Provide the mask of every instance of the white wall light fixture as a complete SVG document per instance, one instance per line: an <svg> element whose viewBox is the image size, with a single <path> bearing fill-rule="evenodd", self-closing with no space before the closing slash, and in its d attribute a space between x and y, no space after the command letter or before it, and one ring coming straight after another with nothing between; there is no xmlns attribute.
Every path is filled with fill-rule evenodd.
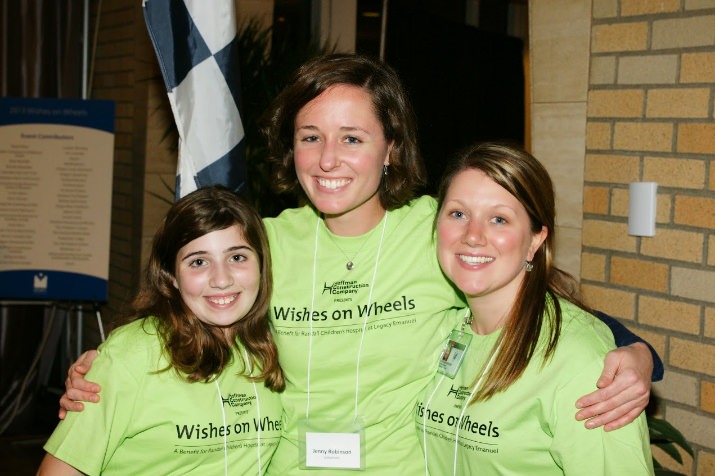
<svg viewBox="0 0 715 476"><path fill-rule="evenodd" d="M629 235L651 237L655 235L657 193L657 182L634 182L629 184L629 202L628 231Z"/></svg>

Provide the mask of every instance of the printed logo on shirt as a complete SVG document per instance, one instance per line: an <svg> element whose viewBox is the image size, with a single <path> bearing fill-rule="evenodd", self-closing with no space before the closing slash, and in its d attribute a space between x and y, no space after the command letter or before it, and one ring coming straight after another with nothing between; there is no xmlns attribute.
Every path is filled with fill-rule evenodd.
<svg viewBox="0 0 715 476"><path fill-rule="evenodd" d="M255 395L248 395L244 393L231 393L226 397L222 397L223 404L225 407L227 403L232 408L238 407L242 407L250 404L256 399Z"/></svg>
<svg viewBox="0 0 715 476"><path fill-rule="evenodd" d="M324 282L322 293L323 295L327 293L330 295L339 296L350 295L357 294L360 289L369 287L369 284L360 282L353 280L349 281L345 280L341 280L329 284ZM339 301L349 300L351 299L339 299Z"/></svg>
<svg viewBox="0 0 715 476"><path fill-rule="evenodd" d="M460 386L456 389L451 385L447 393L447 397L452 396L459 401L464 400L468 397L470 393L468 387L464 386Z"/></svg>
<svg viewBox="0 0 715 476"><path fill-rule="evenodd" d="M370 287L370 285L366 283L359 283L356 281L350 281L340 280L331 284L323 283L323 294L327 294L335 297L334 302L349 302L354 299L350 295L357 294L361 289Z"/></svg>

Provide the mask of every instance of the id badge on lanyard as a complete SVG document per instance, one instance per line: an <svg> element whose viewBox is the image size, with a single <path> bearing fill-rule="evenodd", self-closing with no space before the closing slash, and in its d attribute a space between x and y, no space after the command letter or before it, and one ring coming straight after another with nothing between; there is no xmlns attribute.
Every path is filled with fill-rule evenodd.
<svg viewBox="0 0 715 476"><path fill-rule="evenodd" d="M344 424L337 420L323 420L312 418L308 421L304 420L298 424L299 436L299 468L304 469L339 469L360 471L365 469L365 434L364 427L358 422Z"/></svg>
<svg viewBox="0 0 715 476"><path fill-rule="evenodd" d="M451 333L443 350L440 356L438 368L438 372L445 375L453 380L463 361L465 353L472 339L472 335L463 331L455 328Z"/></svg>

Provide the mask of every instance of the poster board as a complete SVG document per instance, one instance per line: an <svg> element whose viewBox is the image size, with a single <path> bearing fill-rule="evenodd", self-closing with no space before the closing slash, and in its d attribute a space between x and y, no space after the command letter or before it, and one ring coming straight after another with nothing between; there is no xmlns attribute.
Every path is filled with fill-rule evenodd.
<svg viewBox="0 0 715 476"><path fill-rule="evenodd" d="M0 300L82 301L103 302L108 298L109 255L114 141L114 101L62 99L0 98Z"/></svg>

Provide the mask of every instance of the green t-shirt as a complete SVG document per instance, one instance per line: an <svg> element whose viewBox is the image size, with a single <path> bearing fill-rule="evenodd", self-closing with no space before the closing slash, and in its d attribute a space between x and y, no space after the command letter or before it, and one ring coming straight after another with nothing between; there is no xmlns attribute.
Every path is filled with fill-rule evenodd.
<svg viewBox="0 0 715 476"><path fill-rule="evenodd" d="M187 383L173 371L154 373L168 365L152 317L134 322L116 329L102 346L87 378L102 385L100 404L86 403L84 412L70 412L54 431L45 446L47 452L87 474L148 475L190 474L223 475L226 457L230 473L245 475L258 474L259 447L263 470L267 466L280 438L281 424L280 398L259 382L255 384L242 377L236 378L241 367L235 353L233 362L214 383ZM228 449L224 455L224 442Z"/></svg>
<svg viewBox="0 0 715 476"><path fill-rule="evenodd" d="M550 476L555 475L647 475L653 472L648 431L644 413L633 422L616 431L605 432L601 429L587 430L582 422L576 421L574 402L581 396L595 390L594 385L601 373L605 354L613 348L613 337L608 327L596 318L567 302L560 301L563 314L562 328L556 351L545 367L541 367L545 336L543 332L539 349L521 377L504 391L485 401L480 401L468 406L460 423L460 415L487 358L500 332L484 335L476 335L466 326L472 340L464 355L464 360L454 380L437 373L414 407L414 419L420 441L424 446L430 474L437 476L457 474ZM455 458L455 429L459 423L456 469L453 474Z"/></svg>
<svg viewBox="0 0 715 476"><path fill-rule="evenodd" d="M432 198L422 197L401 208L387 213L387 223L380 222L371 232L359 237L341 237L330 234L313 209L308 207L286 211L274 219L266 219L273 264L274 290L270 313L281 364L287 377L287 389L282 395L285 426L281 441L269 468L269 474L303 474L298 468L298 423L309 415L311 420L333 419L349 423L354 418L357 389L357 414L365 428L365 459L367 475L424 474L424 468L421 450L413 428L412 411L415 400L434 373L441 346L455 322L446 319L448 309L465 306L438 266L431 227L437 205ZM354 270L345 269L348 260L355 261ZM313 311L311 344L309 314ZM310 354L310 381L308 386L308 362ZM317 269L313 288L313 268ZM379 261L375 267L379 247Z"/></svg>

